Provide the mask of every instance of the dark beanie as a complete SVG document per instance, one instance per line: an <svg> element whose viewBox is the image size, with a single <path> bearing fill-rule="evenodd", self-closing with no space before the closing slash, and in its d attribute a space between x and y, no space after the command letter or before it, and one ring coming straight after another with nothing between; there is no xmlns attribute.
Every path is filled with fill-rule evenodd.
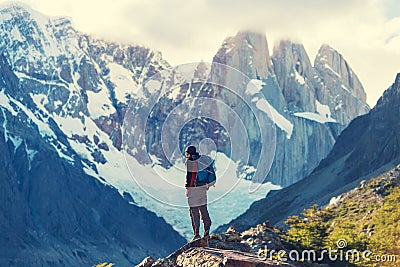
<svg viewBox="0 0 400 267"><path fill-rule="evenodd" d="M198 154L196 150L196 147L194 146L189 146L186 148L186 152L191 155L195 155Z"/></svg>

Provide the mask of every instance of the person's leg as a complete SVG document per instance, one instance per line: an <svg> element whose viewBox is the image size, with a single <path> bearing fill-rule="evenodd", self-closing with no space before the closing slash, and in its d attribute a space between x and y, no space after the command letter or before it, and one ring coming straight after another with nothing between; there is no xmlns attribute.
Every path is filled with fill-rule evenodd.
<svg viewBox="0 0 400 267"><path fill-rule="evenodd" d="M200 221L199 207L191 207L189 208L191 220L194 236L195 237L199 237L199 233Z"/></svg>
<svg viewBox="0 0 400 267"><path fill-rule="evenodd" d="M211 220L208 212L207 205L208 204L206 204L199 207L200 212L204 227L204 233L203 235L204 237L209 235L209 233L211 225Z"/></svg>

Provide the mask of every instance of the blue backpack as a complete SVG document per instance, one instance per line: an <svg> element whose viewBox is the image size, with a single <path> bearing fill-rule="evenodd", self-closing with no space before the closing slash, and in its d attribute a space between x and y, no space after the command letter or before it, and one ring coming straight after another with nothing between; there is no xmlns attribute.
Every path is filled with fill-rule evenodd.
<svg viewBox="0 0 400 267"><path fill-rule="evenodd" d="M214 165L214 160L207 156L202 156L197 160L198 166L198 171L196 179L196 184L199 185L214 184L216 181L216 177Z"/></svg>

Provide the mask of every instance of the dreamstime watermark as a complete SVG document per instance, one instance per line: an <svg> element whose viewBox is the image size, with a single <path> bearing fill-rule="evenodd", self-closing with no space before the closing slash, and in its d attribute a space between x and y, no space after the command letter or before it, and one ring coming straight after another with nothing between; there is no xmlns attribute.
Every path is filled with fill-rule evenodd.
<svg viewBox="0 0 400 267"><path fill-rule="evenodd" d="M292 250L288 251L284 250L269 250L267 246L266 246L258 252L258 258L261 260L276 260L285 262L290 260L291 261L301 261L322 262L326 260L333 261L362 262L360 261L369 262L371 261L376 262L396 262L397 260L396 255L375 254L369 250L360 251L355 249L350 249L346 250L347 245L347 241L344 239L339 239L336 243L336 249L329 248L321 251L311 250L302 250L301 252L297 250Z"/></svg>

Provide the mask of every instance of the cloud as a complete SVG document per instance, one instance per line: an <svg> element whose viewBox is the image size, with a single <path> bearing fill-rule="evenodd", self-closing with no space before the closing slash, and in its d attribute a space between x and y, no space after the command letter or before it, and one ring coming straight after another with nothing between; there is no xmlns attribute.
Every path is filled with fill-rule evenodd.
<svg viewBox="0 0 400 267"><path fill-rule="evenodd" d="M226 37L242 29L256 30L266 33L271 52L274 42L280 39L289 38L303 43L312 62L321 44L329 44L343 54L359 77L365 87L369 104L373 106L380 95L393 81L396 73L400 71L400 10L398 0L342 0L332 1L310 0L305 1L285 0L280 1L266 0L251 0L247 1L231 0L151 0L115 0L111 1L79 0L24 0L25 3L46 14L71 16L77 28L85 32L110 40L144 45L160 51L170 63L177 64L201 60L210 61Z"/></svg>

